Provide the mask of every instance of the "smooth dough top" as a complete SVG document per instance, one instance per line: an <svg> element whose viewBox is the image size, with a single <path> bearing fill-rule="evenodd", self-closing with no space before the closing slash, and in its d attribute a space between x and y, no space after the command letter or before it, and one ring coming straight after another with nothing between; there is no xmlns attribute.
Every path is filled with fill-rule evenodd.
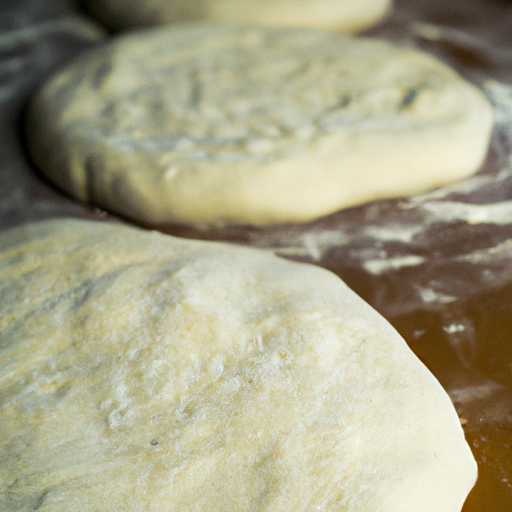
<svg viewBox="0 0 512 512"><path fill-rule="evenodd" d="M391 6L391 0L143 0L84 0L91 14L114 29L121 29L187 21L206 21L248 23L316 27L351 32L362 30L380 21Z"/></svg>
<svg viewBox="0 0 512 512"><path fill-rule="evenodd" d="M101 511L154 512L222 512L231 511L302 512L458 512L475 479L477 470L456 413L446 393L389 324L330 272L313 266L285 261L263 251L181 239L112 224L63 220L25 226L2 235L0 245L0 509L5 512L92 512Z"/></svg>
<svg viewBox="0 0 512 512"><path fill-rule="evenodd" d="M492 109L483 94L438 60L416 50L398 47L381 41L341 36L311 29L276 29L222 25L192 25L183 27L154 29L124 36L78 60L47 83L33 100L27 122L29 144L36 162L50 179L75 197L145 223L160 224L176 222L208 225L234 222L258 224L307 221L346 207L381 198L416 194L466 176L476 171L485 155L493 123Z"/></svg>

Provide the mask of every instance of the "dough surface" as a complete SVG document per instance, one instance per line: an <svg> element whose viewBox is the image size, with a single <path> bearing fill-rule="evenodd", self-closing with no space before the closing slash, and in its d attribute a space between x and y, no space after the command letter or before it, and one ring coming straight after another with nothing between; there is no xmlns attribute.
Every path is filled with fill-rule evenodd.
<svg viewBox="0 0 512 512"><path fill-rule="evenodd" d="M146 0L142 2L138 0L86 0L90 13L114 29L122 29L176 22L191 21L205 21L247 23L258 23L274 25L307 26L352 32L364 29L378 22L388 11L391 5L391 0Z"/></svg>
<svg viewBox="0 0 512 512"><path fill-rule="evenodd" d="M477 170L485 155L492 127L492 109L482 93L438 61L418 51L375 40L352 38L309 29L275 29L221 25L194 25L182 27L160 28L124 36L80 59L48 82L34 99L27 120L29 144L36 162L50 179L73 196L137 220L154 224L176 223L211 224L233 222L258 224L307 221L346 207L382 198L415 194L462 178Z"/></svg>
<svg viewBox="0 0 512 512"><path fill-rule="evenodd" d="M0 240L0 505L2 511L92 512L100 510L202 512L250 511L423 512L458 512L477 475L475 464L449 397L389 324L331 273L317 267L281 260L268 252L176 238L112 224L70 220L61 220L29 225L3 234Z"/></svg>

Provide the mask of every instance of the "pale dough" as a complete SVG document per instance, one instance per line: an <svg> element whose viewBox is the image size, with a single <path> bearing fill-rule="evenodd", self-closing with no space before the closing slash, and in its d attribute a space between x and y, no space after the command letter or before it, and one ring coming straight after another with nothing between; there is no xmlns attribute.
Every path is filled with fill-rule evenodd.
<svg viewBox="0 0 512 512"><path fill-rule="evenodd" d="M476 477L476 467L451 401L434 378L419 361L392 327L330 272L317 267L285 261L263 251L181 239L112 224L62 220L29 225L1 235L0 244L0 510L7 512L86 512L109 511L146 512L200 512L255 511L278 512L458 512Z"/></svg>
<svg viewBox="0 0 512 512"><path fill-rule="evenodd" d="M359 31L376 23L384 17L391 7L391 0L144 0L86 0L90 13L114 29L122 29L173 22L194 21L212 21L317 27L348 32Z"/></svg>
<svg viewBox="0 0 512 512"><path fill-rule="evenodd" d="M468 176L478 168L486 152L493 122L492 108L481 92L439 61L418 51L375 40L355 38L306 29L275 29L221 25L193 25L179 28L161 28L124 36L80 59L49 81L32 102L27 123L29 142L35 160L50 179L73 196L140 221L155 224L178 222L195 224L300 222L323 216L339 209L377 199L419 193Z"/></svg>

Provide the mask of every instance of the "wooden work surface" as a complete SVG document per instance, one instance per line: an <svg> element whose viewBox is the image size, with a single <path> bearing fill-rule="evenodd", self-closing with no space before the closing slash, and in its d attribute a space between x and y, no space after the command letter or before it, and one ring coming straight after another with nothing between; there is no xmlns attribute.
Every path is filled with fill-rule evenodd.
<svg viewBox="0 0 512 512"><path fill-rule="evenodd" d="M379 202L346 210L307 224L260 227L242 226L211 230L196 230L181 226L157 226L164 231L184 237L224 240L272 249L283 256L324 266L335 272L397 327L409 344L447 389L465 426L466 435L479 464L480 477L464 508L464 512L511 512L512 501L512 3L498 0L400 0L386 21L367 33L424 49L446 60L472 81L483 87L496 109L496 126L489 155L481 172L460 184L408 199ZM0 3L0 230L40 219L68 216L118 222L124 222L93 207L76 203L57 190L38 173L26 152L22 126L23 111L29 97L50 73L109 35L83 15L71 0L19 0Z"/></svg>

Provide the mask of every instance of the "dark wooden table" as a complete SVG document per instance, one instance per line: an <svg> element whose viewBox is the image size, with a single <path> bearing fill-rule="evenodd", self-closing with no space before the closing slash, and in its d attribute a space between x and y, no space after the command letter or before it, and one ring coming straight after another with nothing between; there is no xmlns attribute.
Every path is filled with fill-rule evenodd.
<svg viewBox="0 0 512 512"><path fill-rule="evenodd" d="M220 229L196 230L183 226L158 226L161 230L180 236L224 240L272 249L285 257L306 261L331 269L393 323L414 350L440 380L454 402L479 465L480 477L464 508L465 512L512 512L512 3L498 0L397 0L393 11L387 20L367 34L423 48L453 65L470 80L482 87L496 107L496 126L489 155L480 173L464 182L417 197L380 202L339 212L309 224L264 227L236 226ZM86 19L72 0L4 0L0 5L0 230L43 218L68 216L126 223L90 205L79 204L58 191L38 173L25 149L22 117L28 98L48 75L109 35Z"/></svg>

